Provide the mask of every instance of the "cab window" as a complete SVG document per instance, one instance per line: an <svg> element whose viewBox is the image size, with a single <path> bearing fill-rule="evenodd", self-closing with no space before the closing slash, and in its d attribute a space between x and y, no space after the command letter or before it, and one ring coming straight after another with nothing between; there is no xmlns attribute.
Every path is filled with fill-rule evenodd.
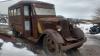
<svg viewBox="0 0 100 56"><path fill-rule="evenodd" d="M12 9L11 12L11 16L15 15L14 14Z"/></svg>
<svg viewBox="0 0 100 56"><path fill-rule="evenodd" d="M14 16L16 16L16 9L14 9Z"/></svg>
<svg viewBox="0 0 100 56"><path fill-rule="evenodd" d="M8 11L9 16L11 16L11 10Z"/></svg>
<svg viewBox="0 0 100 56"><path fill-rule="evenodd" d="M17 8L16 11L16 15L21 15L20 8Z"/></svg>

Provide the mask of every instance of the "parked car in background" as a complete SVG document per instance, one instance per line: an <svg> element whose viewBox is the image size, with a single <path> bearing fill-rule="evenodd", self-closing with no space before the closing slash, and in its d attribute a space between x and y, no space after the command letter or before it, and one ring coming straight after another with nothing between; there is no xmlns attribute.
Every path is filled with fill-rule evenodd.
<svg viewBox="0 0 100 56"><path fill-rule="evenodd" d="M94 27L90 27L90 31L89 29L90 34L96 34L100 33L100 27L97 25L92 26Z"/></svg>

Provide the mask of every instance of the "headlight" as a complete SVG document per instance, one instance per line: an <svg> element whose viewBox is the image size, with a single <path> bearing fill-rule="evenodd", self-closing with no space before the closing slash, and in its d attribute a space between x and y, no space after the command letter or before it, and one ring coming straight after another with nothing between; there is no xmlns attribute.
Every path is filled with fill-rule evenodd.
<svg viewBox="0 0 100 56"><path fill-rule="evenodd" d="M62 27L58 25L57 27L57 31L61 31L62 29Z"/></svg>
<svg viewBox="0 0 100 56"><path fill-rule="evenodd" d="M61 31L60 27L58 30L57 28L57 31Z"/></svg>

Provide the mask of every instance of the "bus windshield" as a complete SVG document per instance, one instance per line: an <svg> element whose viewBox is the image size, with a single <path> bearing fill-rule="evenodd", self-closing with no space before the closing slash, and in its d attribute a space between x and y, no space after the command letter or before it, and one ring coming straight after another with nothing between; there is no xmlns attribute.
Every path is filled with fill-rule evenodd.
<svg viewBox="0 0 100 56"><path fill-rule="evenodd" d="M51 9L50 7L50 9L44 8L35 8L35 11L37 15L55 15L55 9ZM34 10L34 9L33 8L33 10Z"/></svg>

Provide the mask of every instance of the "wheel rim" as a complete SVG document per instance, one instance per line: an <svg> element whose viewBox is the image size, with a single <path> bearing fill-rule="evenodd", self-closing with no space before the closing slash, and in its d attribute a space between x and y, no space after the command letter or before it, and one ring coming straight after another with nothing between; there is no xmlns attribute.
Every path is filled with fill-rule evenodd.
<svg viewBox="0 0 100 56"><path fill-rule="evenodd" d="M49 52L54 53L56 52L56 48L57 46L55 42L53 42L55 41L49 38L47 38L47 47L49 51Z"/></svg>

